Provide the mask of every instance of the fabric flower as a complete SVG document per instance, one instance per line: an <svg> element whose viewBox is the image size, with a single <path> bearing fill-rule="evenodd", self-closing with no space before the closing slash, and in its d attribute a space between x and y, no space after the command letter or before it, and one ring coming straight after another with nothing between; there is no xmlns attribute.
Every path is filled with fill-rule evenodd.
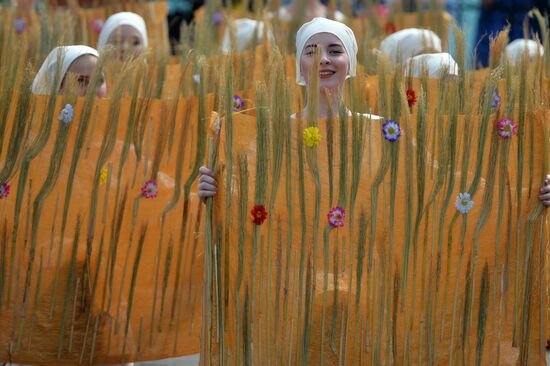
<svg viewBox="0 0 550 366"><path fill-rule="evenodd" d="M147 181L143 186L141 190L142 192L142 196L146 198L154 198L157 196L158 192L158 186L156 182L152 181Z"/></svg>
<svg viewBox="0 0 550 366"><path fill-rule="evenodd" d="M493 99L491 103L491 108L496 108L499 104L501 99L496 90L493 93Z"/></svg>
<svg viewBox="0 0 550 366"><path fill-rule="evenodd" d="M506 139L511 137L516 134L517 130L517 126L516 125L512 120L506 118L497 123L498 134L499 136Z"/></svg>
<svg viewBox="0 0 550 366"><path fill-rule="evenodd" d="M466 193L459 193L459 194L456 199L455 204L456 207L458 211L464 214L469 212L473 206L475 204L474 203L471 199L471 198L470 194L465 192Z"/></svg>
<svg viewBox="0 0 550 366"><path fill-rule="evenodd" d="M102 31L104 24L104 20L102 19L94 19L91 25L93 31L98 34Z"/></svg>
<svg viewBox="0 0 550 366"><path fill-rule="evenodd" d="M254 224L259 225L263 224L269 214L263 205L255 205L251 211L251 215L253 219Z"/></svg>
<svg viewBox="0 0 550 366"><path fill-rule="evenodd" d="M0 199L2 199L7 198L10 192L10 185L7 183L4 183L0 184Z"/></svg>
<svg viewBox="0 0 550 366"><path fill-rule="evenodd" d="M212 21L215 26L219 26L222 25L224 20L222 12L218 11L216 11L213 15Z"/></svg>
<svg viewBox="0 0 550 366"><path fill-rule="evenodd" d="M417 100L417 98L413 89L407 89L406 91L407 101L410 108L414 106L416 104Z"/></svg>
<svg viewBox="0 0 550 366"><path fill-rule="evenodd" d="M15 18L13 24L14 28L18 33L22 33L25 29L26 27L26 23L25 19L21 18Z"/></svg>
<svg viewBox="0 0 550 366"><path fill-rule="evenodd" d="M335 228L342 227L344 226L345 210L339 207L335 207L331 209L327 215L328 220L330 225Z"/></svg>
<svg viewBox="0 0 550 366"><path fill-rule="evenodd" d="M395 23L391 22L387 22L384 27L384 33L388 35L396 32L397 31L397 27L396 27Z"/></svg>
<svg viewBox="0 0 550 366"><path fill-rule="evenodd" d="M375 7L376 12L379 16L384 17L388 16L389 12L388 7L384 4L376 4Z"/></svg>
<svg viewBox="0 0 550 366"><path fill-rule="evenodd" d="M400 127L398 123L392 120L387 120L383 125L383 134L385 139L391 142L394 142L398 140L401 134L401 132Z"/></svg>
<svg viewBox="0 0 550 366"><path fill-rule="evenodd" d="M102 185L106 184L108 176L108 169L106 168L102 168L100 172L99 179L99 184Z"/></svg>
<svg viewBox="0 0 550 366"><path fill-rule="evenodd" d="M236 94L233 98L233 110L236 112L240 110L244 105L244 103L242 99L238 96Z"/></svg>
<svg viewBox="0 0 550 366"><path fill-rule="evenodd" d="M313 126L307 128L303 131L303 135L304 141L307 147L312 148L318 145L321 140L321 135L318 128Z"/></svg>
<svg viewBox="0 0 550 366"><path fill-rule="evenodd" d="M68 124L72 122L74 115L74 110L72 106L73 105L67 104L60 113L58 119L66 124Z"/></svg>

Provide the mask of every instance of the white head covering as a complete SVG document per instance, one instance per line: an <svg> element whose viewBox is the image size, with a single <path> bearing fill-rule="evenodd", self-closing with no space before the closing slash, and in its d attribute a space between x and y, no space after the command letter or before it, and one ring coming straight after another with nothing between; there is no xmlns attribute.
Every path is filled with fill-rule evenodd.
<svg viewBox="0 0 550 366"><path fill-rule="evenodd" d="M427 69L429 78L439 79L446 71L451 75L458 75L459 71L458 65L450 54L446 53L432 53L430 54L424 54L409 58L406 63L405 75L415 77L421 77L424 66Z"/></svg>
<svg viewBox="0 0 550 366"><path fill-rule="evenodd" d="M414 28L408 28L394 33L385 38L380 45L380 51L388 56L391 62L395 66L399 63L398 56L404 63L404 61L421 53L424 49L429 48L434 52L442 52L441 39L433 31L429 30Z"/></svg>
<svg viewBox="0 0 550 366"><path fill-rule="evenodd" d="M58 67L58 62L62 62L60 70L60 76L55 90L59 90L64 77L72 63L79 57L87 54L99 57L98 52L93 48L82 45L73 45L67 46L57 47L50 52L41 66L32 84L32 92L35 94L44 95L48 95L51 93L56 74Z"/></svg>
<svg viewBox="0 0 550 366"><path fill-rule="evenodd" d="M127 25L131 26L137 30L141 35L143 39L145 48L149 47L148 46L148 42L147 31L145 23L143 18L139 15L135 13L129 12L120 12L110 16L105 22L100 34L98 41L97 48L100 49L106 45L109 38L113 31L115 31L119 26L123 25Z"/></svg>
<svg viewBox="0 0 550 366"><path fill-rule="evenodd" d="M257 34L257 39L260 43L263 39L264 25L264 21L258 21L247 18L239 18L241 19L236 19L227 27L225 29L224 35L221 47L222 52L226 54L228 53L232 47L231 38L231 28L233 28L235 32L235 37L236 45L233 46L238 52L242 52L250 43ZM269 40L273 40L273 36L270 30L267 35Z"/></svg>
<svg viewBox="0 0 550 366"><path fill-rule="evenodd" d="M300 85L306 85L306 83L301 72L300 61L303 49L310 38L316 34L321 33L329 33L334 35L340 39L347 53L350 60L348 77L353 77L356 75L357 53L358 46L353 32L349 27L342 23L324 18L320 17L317 17L312 20L302 25L296 35L296 82Z"/></svg>
<svg viewBox="0 0 550 366"><path fill-rule="evenodd" d="M504 52L507 56L510 63L515 64L521 60L525 52L528 54L528 58L532 58L544 55L544 49L542 45L533 40L529 39L516 39L506 46Z"/></svg>

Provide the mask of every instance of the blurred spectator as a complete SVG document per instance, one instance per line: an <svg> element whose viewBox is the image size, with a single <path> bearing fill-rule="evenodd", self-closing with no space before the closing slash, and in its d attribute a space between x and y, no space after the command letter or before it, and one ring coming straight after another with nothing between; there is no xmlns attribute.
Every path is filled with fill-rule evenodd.
<svg viewBox="0 0 550 366"><path fill-rule="evenodd" d="M543 14L547 14L549 10L549 5L547 0L482 0L482 5L477 35L478 44L477 47L477 67L487 67L489 62L489 52L490 38L495 36L505 27L509 24L510 26L509 40L512 41L517 39L524 38L523 29L523 23L527 14L531 9L536 8ZM535 18L531 18L528 23L529 27L528 38L534 38L536 33L540 39L540 29Z"/></svg>
<svg viewBox="0 0 550 366"><path fill-rule="evenodd" d="M194 12L204 4L204 0L168 0L168 12L167 19L169 34L169 38L171 46L172 54L176 55L176 46L181 42L181 28L183 23L190 24L194 19Z"/></svg>

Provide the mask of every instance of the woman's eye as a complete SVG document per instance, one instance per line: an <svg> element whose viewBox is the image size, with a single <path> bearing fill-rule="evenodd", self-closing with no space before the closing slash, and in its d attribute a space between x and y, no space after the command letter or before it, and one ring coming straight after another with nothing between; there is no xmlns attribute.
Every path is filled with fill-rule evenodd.
<svg viewBox="0 0 550 366"><path fill-rule="evenodd" d="M134 46L139 46L141 42L138 40L134 40L133 45Z"/></svg>

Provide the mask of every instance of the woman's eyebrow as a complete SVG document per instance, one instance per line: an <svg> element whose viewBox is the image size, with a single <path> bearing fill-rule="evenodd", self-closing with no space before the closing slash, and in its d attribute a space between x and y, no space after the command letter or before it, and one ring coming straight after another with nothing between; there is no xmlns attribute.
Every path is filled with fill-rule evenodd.
<svg viewBox="0 0 550 366"><path fill-rule="evenodd" d="M312 48L317 48L317 44L309 44L311 45L307 45L305 48L305 49Z"/></svg>
<svg viewBox="0 0 550 366"><path fill-rule="evenodd" d="M338 47L342 48L344 47L340 44L329 44L328 48L329 47Z"/></svg>

